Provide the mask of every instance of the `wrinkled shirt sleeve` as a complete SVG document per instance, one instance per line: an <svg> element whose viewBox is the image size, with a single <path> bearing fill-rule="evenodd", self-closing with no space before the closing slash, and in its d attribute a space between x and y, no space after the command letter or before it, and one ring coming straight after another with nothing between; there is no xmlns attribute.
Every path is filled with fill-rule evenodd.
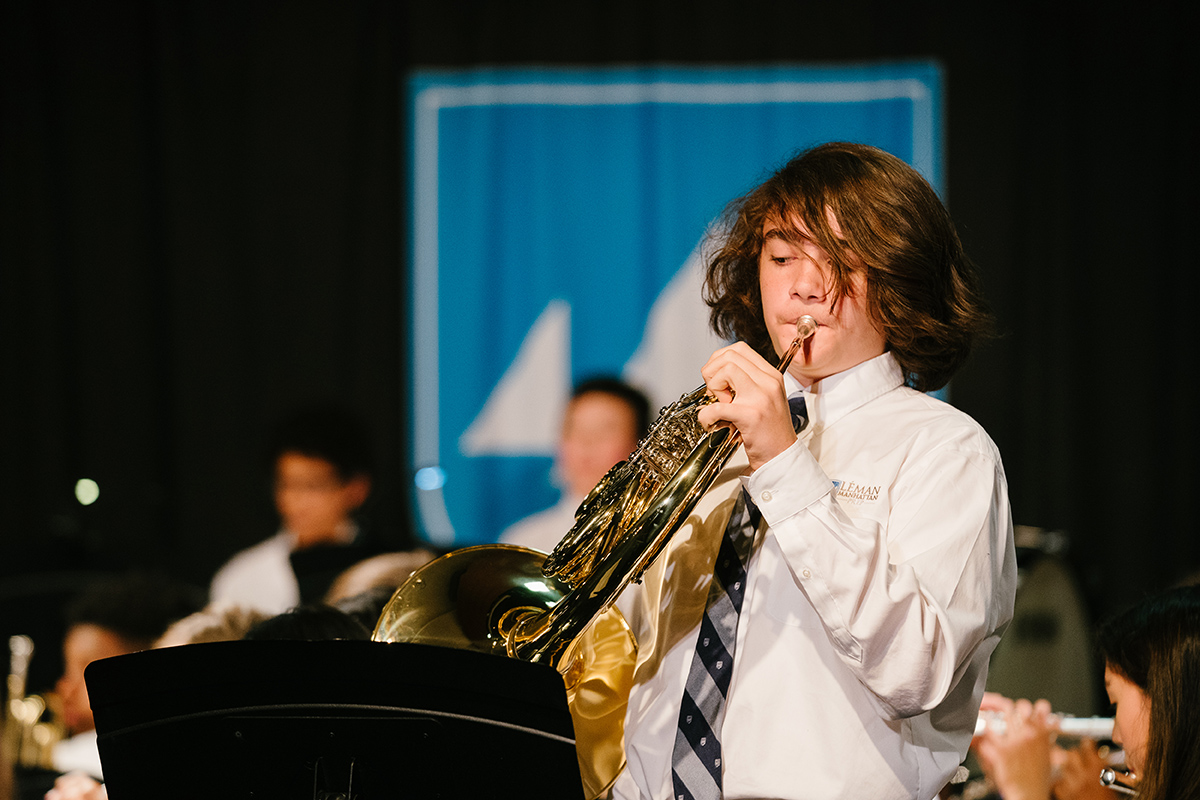
<svg viewBox="0 0 1200 800"><path fill-rule="evenodd" d="M743 480L786 559L792 578L816 610L840 657L891 718L909 717L934 708L945 698L980 643L1011 616L1011 587L1007 587L1002 557L1011 529L1003 470L996 453L971 441L949 441L922 455L879 491L891 493L887 519L852 518L840 502L834 484L801 441Z"/></svg>

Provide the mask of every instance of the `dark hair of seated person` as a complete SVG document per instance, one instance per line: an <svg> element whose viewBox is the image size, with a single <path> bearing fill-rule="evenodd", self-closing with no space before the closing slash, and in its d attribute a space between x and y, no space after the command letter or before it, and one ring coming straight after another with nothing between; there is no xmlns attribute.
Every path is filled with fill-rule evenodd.
<svg viewBox="0 0 1200 800"><path fill-rule="evenodd" d="M370 631L374 630L384 610L394 593L390 587L376 587L352 596L333 602L334 607L356 619Z"/></svg>
<svg viewBox="0 0 1200 800"><path fill-rule="evenodd" d="M204 604L204 592L196 587L156 572L133 571L103 576L88 582L63 610L68 628L79 625L90 625L104 629L123 639L131 650L147 649L173 623L201 609Z"/></svg>
<svg viewBox="0 0 1200 800"><path fill-rule="evenodd" d="M322 604L304 604L258 623L251 628L244 638L248 640L290 640L313 641L340 640L369 640L371 633L358 619L338 609Z"/></svg>

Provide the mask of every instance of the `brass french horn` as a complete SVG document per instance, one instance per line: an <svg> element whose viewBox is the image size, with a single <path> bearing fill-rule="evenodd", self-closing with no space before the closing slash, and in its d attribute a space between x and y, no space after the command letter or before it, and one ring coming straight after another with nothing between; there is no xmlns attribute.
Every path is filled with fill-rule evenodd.
<svg viewBox="0 0 1200 800"><path fill-rule="evenodd" d="M395 593L382 613L372 638L384 642L415 642L489 652L553 666L564 676L586 797L595 799L605 792L624 766L623 727L637 650L633 634L613 603L629 582L638 581L716 478L742 441L739 432L728 426L705 432L695 419L700 408L714 400L703 385L664 408L633 454L608 472L579 505L574 525L549 555L510 545L487 545L456 550L420 568ZM798 320L796 337L777 365L780 372L786 371L797 351L818 326L810 316Z"/></svg>

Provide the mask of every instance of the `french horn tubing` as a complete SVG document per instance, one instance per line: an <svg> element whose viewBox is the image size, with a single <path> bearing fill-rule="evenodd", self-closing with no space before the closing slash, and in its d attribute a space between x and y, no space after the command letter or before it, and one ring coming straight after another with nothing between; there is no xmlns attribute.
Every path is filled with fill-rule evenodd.
<svg viewBox="0 0 1200 800"><path fill-rule="evenodd" d="M706 432L697 422L697 411L715 400L703 385L663 409L630 458L614 466L580 503L573 526L549 555L510 545L483 545L454 551L420 568L397 590L382 613L371 638L385 642L415 642L488 652L553 666L564 676L586 798L604 794L624 766L623 726L638 646L626 622L613 603L624 588L642 576L741 444L740 433L725 425ZM807 314L797 321L796 336L776 368L784 373L805 341L815 333L818 324Z"/></svg>

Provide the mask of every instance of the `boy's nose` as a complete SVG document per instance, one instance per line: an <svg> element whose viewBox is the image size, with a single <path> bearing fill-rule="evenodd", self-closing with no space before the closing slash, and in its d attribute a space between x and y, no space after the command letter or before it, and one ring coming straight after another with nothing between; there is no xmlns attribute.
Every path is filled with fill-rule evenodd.
<svg viewBox="0 0 1200 800"><path fill-rule="evenodd" d="M810 302L823 302L828 291L828 274L815 262L809 258L802 258L797 260L796 269L792 283L792 291L794 295L803 300Z"/></svg>

